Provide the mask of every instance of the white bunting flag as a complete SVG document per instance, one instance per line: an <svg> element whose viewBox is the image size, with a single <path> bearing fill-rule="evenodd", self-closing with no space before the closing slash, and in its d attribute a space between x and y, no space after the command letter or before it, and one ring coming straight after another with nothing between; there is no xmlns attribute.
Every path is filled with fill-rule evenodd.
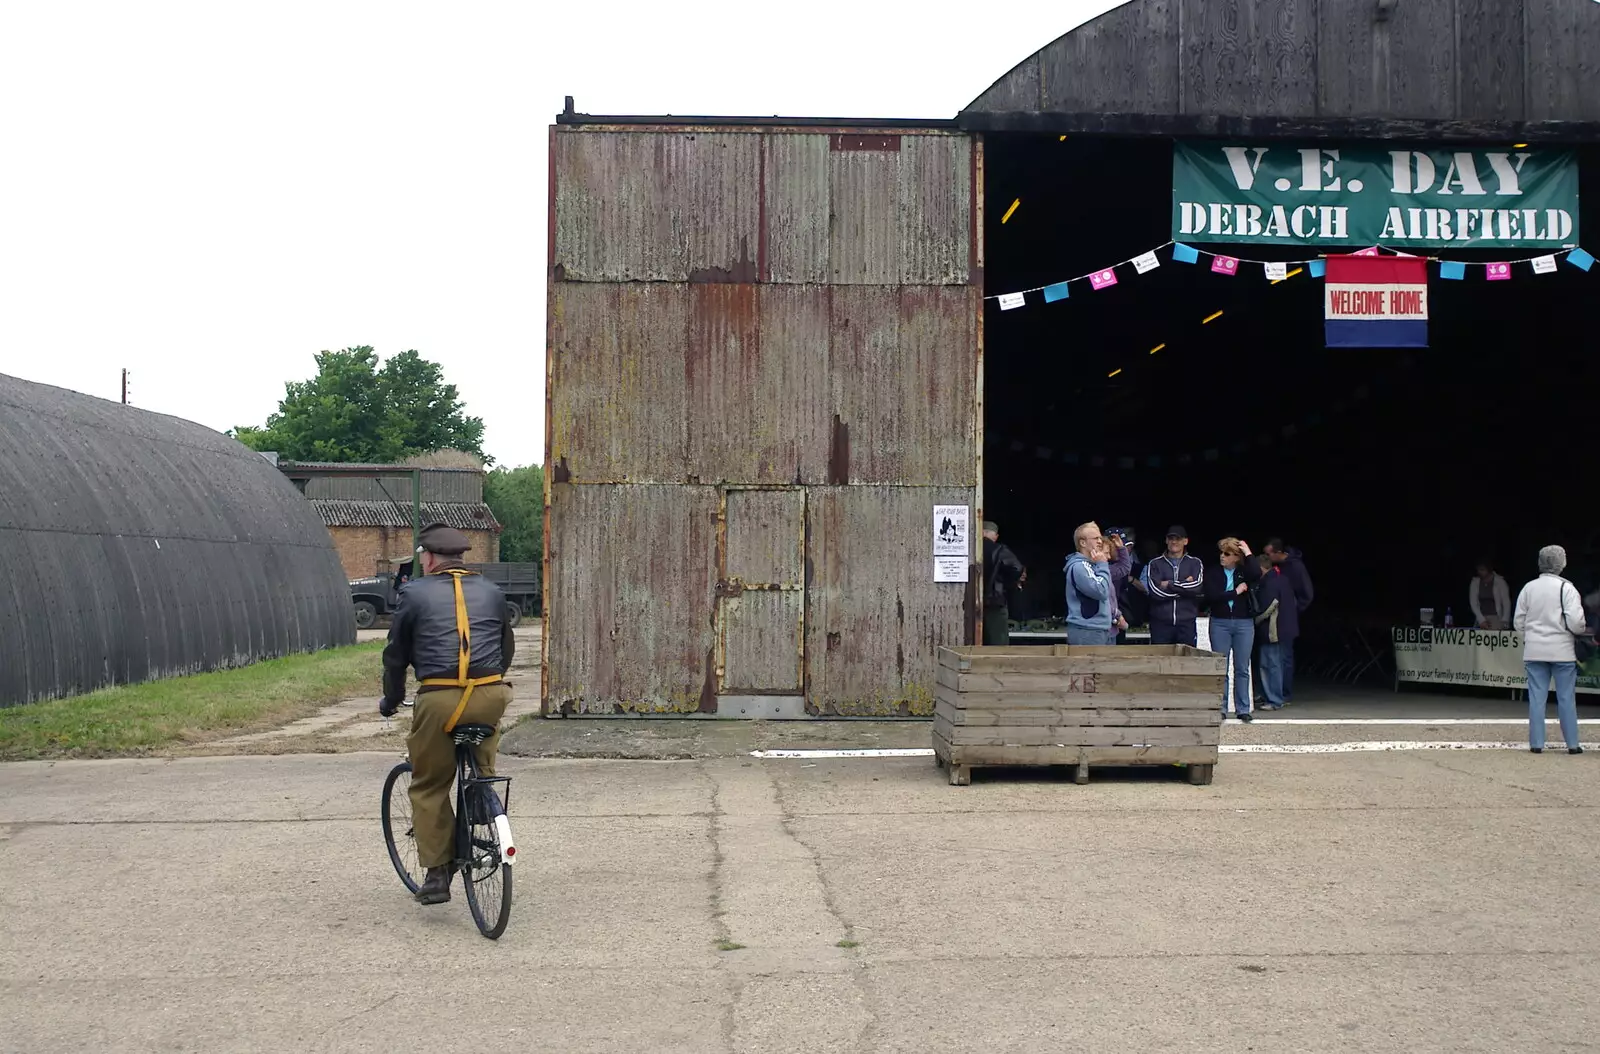
<svg viewBox="0 0 1600 1054"><path fill-rule="evenodd" d="M1276 282L1285 280L1287 273L1287 264L1282 262L1269 262L1264 264L1265 276L1268 281Z"/></svg>
<svg viewBox="0 0 1600 1054"><path fill-rule="evenodd" d="M1132 261L1138 274L1144 274L1159 267L1160 263L1155 252L1151 251L1137 257Z"/></svg>
<svg viewBox="0 0 1600 1054"><path fill-rule="evenodd" d="M1532 259L1532 266L1535 274L1548 274L1556 272L1557 268L1557 263L1554 255L1545 255Z"/></svg>
<svg viewBox="0 0 1600 1054"><path fill-rule="evenodd" d="M1021 307L1025 304L1025 294L1019 292L1000 295L999 302L1001 310L1010 310Z"/></svg>

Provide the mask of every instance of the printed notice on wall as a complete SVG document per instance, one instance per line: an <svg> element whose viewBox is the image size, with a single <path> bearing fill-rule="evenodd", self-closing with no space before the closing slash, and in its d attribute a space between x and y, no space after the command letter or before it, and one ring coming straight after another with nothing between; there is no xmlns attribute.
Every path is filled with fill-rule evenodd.
<svg viewBox="0 0 1600 1054"><path fill-rule="evenodd" d="M969 507L964 505L935 505L933 512L933 535L934 581L964 583L968 581L968 571L971 553Z"/></svg>

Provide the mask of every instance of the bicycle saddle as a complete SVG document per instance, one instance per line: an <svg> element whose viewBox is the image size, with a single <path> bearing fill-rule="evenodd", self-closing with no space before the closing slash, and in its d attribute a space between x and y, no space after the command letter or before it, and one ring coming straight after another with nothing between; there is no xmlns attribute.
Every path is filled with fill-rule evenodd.
<svg viewBox="0 0 1600 1054"><path fill-rule="evenodd" d="M452 734L453 741L458 744L481 744L496 733L496 726L474 723L464 723L456 726Z"/></svg>

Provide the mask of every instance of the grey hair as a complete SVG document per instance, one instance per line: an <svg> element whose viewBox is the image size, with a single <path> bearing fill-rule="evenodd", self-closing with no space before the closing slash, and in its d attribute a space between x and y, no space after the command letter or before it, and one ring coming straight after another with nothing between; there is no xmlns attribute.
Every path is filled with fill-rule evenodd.
<svg viewBox="0 0 1600 1054"><path fill-rule="evenodd" d="M1540 573L1560 574L1567 565L1567 555L1565 549L1558 545L1549 545L1540 549L1538 556L1538 569Z"/></svg>

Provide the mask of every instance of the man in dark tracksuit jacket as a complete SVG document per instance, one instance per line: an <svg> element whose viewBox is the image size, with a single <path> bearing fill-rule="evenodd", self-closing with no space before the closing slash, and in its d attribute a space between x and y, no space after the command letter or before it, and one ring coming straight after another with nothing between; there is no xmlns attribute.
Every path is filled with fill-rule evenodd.
<svg viewBox="0 0 1600 1054"><path fill-rule="evenodd" d="M455 754L451 731L459 724L498 725L512 698L511 686L502 680L513 658L514 640L502 591L479 574L467 571L459 558L471 547L466 535L443 524L431 524L420 533L421 576L404 586L383 656L383 698L378 711L391 717L405 698L408 667L414 667L420 683L407 742L413 773L409 791L419 864L427 870L415 898L424 905L448 902L452 875L454 816L449 793L455 776ZM497 732L475 748L477 762L483 776L492 776L499 737Z"/></svg>
<svg viewBox="0 0 1600 1054"><path fill-rule="evenodd" d="M1198 558L1187 554L1188 537L1185 528L1175 525L1166 534L1166 552L1145 567L1141 579L1150 599L1150 624L1152 645L1175 644L1197 645L1196 620L1204 590L1204 565Z"/></svg>

